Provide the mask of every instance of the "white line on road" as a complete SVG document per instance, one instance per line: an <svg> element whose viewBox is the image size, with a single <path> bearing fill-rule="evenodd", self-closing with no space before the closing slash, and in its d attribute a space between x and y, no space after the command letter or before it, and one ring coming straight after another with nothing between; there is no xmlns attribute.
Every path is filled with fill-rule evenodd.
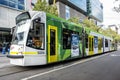
<svg viewBox="0 0 120 80"><path fill-rule="evenodd" d="M21 79L22 80L27 80L40 76L51 73L57 71L67 68L74 66L78 64L82 63L96 59L107 55L109 54L105 54L103 55L94 57L86 59L80 61L67 66L66 66L56 69L51 70L41 73L31 76Z"/></svg>

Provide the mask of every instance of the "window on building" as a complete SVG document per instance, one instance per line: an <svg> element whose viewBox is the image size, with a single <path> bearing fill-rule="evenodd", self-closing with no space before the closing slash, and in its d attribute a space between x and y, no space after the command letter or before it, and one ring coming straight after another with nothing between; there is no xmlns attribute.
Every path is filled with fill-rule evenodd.
<svg viewBox="0 0 120 80"><path fill-rule="evenodd" d="M24 10L24 0L18 0L18 9L23 10Z"/></svg>
<svg viewBox="0 0 120 80"><path fill-rule="evenodd" d="M12 8L16 9L23 10L25 9L24 0L0 0L0 5L2 5Z"/></svg>
<svg viewBox="0 0 120 80"><path fill-rule="evenodd" d="M15 1L9 1L9 7L16 8L17 8L17 5Z"/></svg>
<svg viewBox="0 0 120 80"><path fill-rule="evenodd" d="M67 21L70 17L70 9L66 4L66 11L65 16Z"/></svg>

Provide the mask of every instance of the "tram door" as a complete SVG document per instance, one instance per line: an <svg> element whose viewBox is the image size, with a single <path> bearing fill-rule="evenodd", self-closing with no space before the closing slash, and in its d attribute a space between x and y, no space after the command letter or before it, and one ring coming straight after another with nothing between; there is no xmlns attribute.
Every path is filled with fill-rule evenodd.
<svg viewBox="0 0 120 80"><path fill-rule="evenodd" d="M93 36L89 36L89 55L93 55L94 54L93 47L94 49L93 38L94 40Z"/></svg>
<svg viewBox="0 0 120 80"><path fill-rule="evenodd" d="M57 40L58 42L57 37L57 27L53 26L49 26L48 29L48 63L56 62L57 60Z"/></svg>

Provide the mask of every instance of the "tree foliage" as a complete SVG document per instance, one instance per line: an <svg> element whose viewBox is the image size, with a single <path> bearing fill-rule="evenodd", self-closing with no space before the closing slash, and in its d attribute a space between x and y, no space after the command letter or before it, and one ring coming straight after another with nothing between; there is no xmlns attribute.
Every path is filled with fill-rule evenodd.
<svg viewBox="0 0 120 80"><path fill-rule="evenodd" d="M86 20L85 18L83 22L85 26L95 31L97 31L99 27L95 24L93 20L89 20L87 17Z"/></svg>
<svg viewBox="0 0 120 80"><path fill-rule="evenodd" d="M57 7L56 5L50 5L45 1L47 0L37 0L37 2L34 7L33 10L38 11L44 11L55 15L58 16L58 12Z"/></svg>
<svg viewBox="0 0 120 80"><path fill-rule="evenodd" d="M79 19L79 17L73 17L69 19L68 20L68 21L78 24L80 24Z"/></svg>
<svg viewBox="0 0 120 80"><path fill-rule="evenodd" d="M79 22L79 18L77 17L72 17L74 18L69 18L71 19L67 20L78 24L84 24L84 27L87 27L93 30L103 34L104 35L112 37L112 38L118 40L116 41L120 41L120 35L118 34L113 30L111 28L103 29L97 26L93 21L88 19L89 18L84 19L82 23Z"/></svg>

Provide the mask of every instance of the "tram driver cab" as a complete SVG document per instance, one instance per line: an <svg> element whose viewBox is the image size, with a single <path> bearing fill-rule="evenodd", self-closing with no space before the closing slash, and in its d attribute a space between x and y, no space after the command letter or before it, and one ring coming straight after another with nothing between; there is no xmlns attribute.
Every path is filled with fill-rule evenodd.
<svg viewBox="0 0 120 80"><path fill-rule="evenodd" d="M31 65L46 64L46 51L45 53L46 49L45 44L46 43L45 39L46 35L45 37L45 32L46 14L43 12L32 11L30 12L31 11L22 13L16 17L16 27L13 35L12 44L10 50L10 54L6 56L10 58L10 62L13 64L25 66L23 65ZM37 59L35 58L39 58L40 60L41 61L36 61ZM15 59L17 60L14 60Z"/></svg>

